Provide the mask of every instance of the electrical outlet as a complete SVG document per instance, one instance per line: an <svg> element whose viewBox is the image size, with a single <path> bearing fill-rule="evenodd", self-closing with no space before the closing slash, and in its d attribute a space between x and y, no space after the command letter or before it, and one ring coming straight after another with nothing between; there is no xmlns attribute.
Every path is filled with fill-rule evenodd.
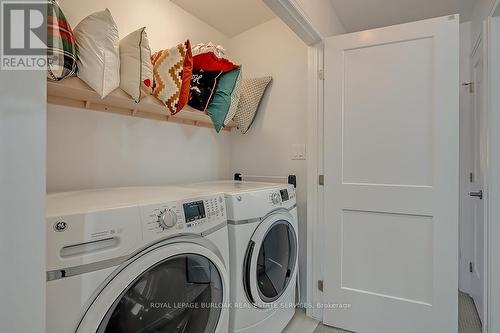
<svg viewBox="0 0 500 333"><path fill-rule="evenodd" d="M292 144L292 154L291 159L294 160L305 160L306 158L306 145L304 144Z"/></svg>

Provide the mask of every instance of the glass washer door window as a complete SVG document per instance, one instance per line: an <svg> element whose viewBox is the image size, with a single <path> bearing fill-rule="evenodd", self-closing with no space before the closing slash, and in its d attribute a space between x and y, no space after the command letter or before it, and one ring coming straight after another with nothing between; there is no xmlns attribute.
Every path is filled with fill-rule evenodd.
<svg viewBox="0 0 500 333"><path fill-rule="evenodd" d="M290 282L294 275L295 266L297 257L297 239L295 231L291 224L287 221L283 219L279 219L271 225L260 243L256 242L248 253L245 285L247 293L253 302L257 301L256 295L252 295L252 290L251 281L253 280L251 275L255 274L258 296L264 303L271 303L277 300L286 290Z"/></svg>
<svg viewBox="0 0 500 333"><path fill-rule="evenodd" d="M181 254L169 258L151 267L134 280L122 293L107 312L100 324L97 333L126 333L130 332L139 333L172 333L176 332L191 333L210 333L215 332L221 312L221 307L215 305L223 303L223 288L221 276L216 266L206 257L196 254Z"/></svg>

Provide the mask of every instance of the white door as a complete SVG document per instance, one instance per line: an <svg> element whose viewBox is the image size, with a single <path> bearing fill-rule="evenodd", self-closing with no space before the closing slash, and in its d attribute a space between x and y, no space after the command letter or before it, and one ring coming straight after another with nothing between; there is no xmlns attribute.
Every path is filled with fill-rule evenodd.
<svg viewBox="0 0 500 333"><path fill-rule="evenodd" d="M459 20L457 15L327 38L325 42L324 170L325 174L324 209L326 235L324 265L324 323L352 331L374 333L457 332L458 252L459 86ZM349 305L339 309L338 304Z"/></svg>
<svg viewBox="0 0 500 333"><path fill-rule="evenodd" d="M472 262L470 263L471 283L471 294L482 322L484 323L485 305L485 274L486 270L485 259L485 213L484 200L482 200L484 181L484 177L486 166L486 143L485 130L484 115L483 72L484 68L483 63L483 48L482 43L479 43L473 54L472 61L472 83L473 101L471 117L470 118L472 149L471 153L472 159L469 193L472 210L472 229L472 236L469 238L472 242Z"/></svg>

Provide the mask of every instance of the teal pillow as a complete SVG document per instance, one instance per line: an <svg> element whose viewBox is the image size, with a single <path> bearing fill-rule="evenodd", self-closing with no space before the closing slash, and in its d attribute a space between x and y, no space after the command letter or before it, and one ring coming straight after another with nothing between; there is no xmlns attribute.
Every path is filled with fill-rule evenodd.
<svg viewBox="0 0 500 333"><path fill-rule="evenodd" d="M241 68L239 68L231 71L227 72L220 76L219 81L218 81L215 94L207 109L207 113L211 118L215 129L218 133L223 128L229 114L234 114L238 104L240 92L241 72Z"/></svg>

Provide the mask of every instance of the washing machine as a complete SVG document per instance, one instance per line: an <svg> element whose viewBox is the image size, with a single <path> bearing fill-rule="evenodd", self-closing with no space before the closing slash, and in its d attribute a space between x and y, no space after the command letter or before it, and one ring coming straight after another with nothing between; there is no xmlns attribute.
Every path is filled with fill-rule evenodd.
<svg viewBox="0 0 500 333"><path fill-rule="evenodd" d="M229 326L230 332L247 333L280 333L295 314L295 304L296 280L298 272L298 232L295 188L291 185L240 181L223 181L193 184L188 185L198 189L219 191L225 194L227 211L230 254L230 294L231 302Z"/></svg>
<svg viewBox="0 0 500 333"><path fill-rule="evenodd" d="M47 195L47 313L46 328L49 333L160 332L228 333L229 274L228 239L225 203L223 194L177 187L137 187L82 191Z"/></svg>

